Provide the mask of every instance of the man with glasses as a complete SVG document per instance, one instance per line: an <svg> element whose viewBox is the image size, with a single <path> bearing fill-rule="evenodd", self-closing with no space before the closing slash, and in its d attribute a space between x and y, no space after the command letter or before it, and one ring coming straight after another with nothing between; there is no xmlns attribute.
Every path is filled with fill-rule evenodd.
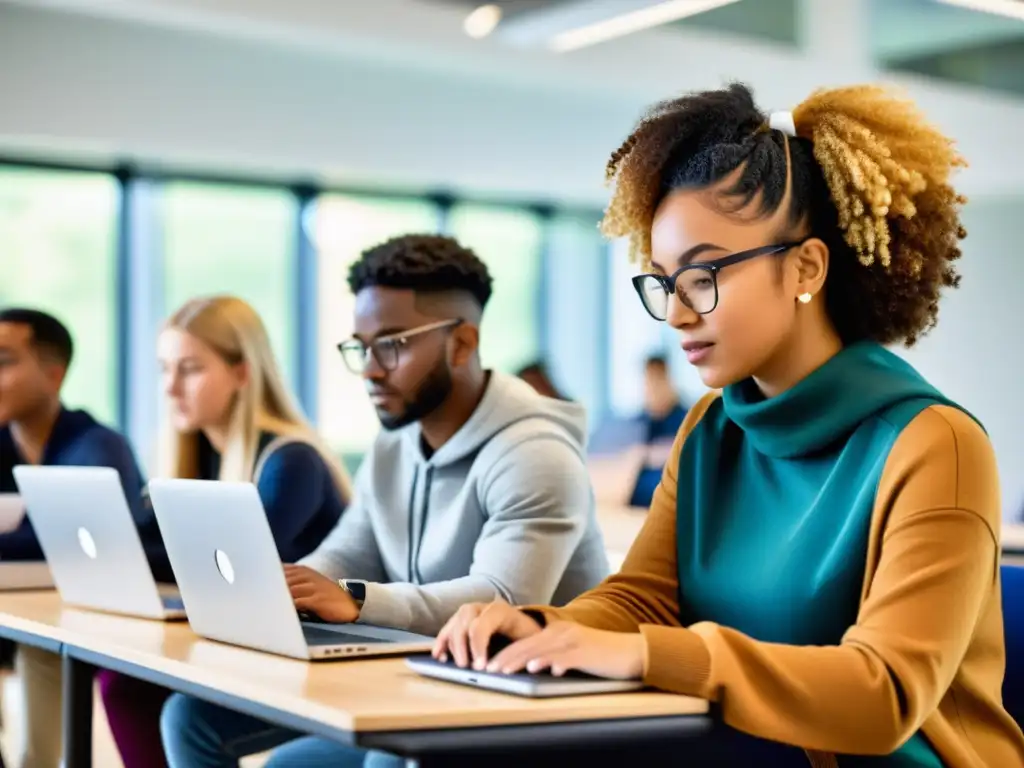
<svg viewBox="0 0 1024 768"><path fill-rule="evenodd" d="M600 582L609 571L584 460L585 414L579 405L542 397L520 379L484 368L479 351L480 322L492 289L491 277L478 256L449 237L408 234L366 251L350 270L349 285L355 296L355 335L338 346L350 371L363 377L383 428L356 476L354 499L336 528L310 557L285 569L296 607L330 622L361 622L435 635L462 604L500 598L514 604L566 602ZM302 735L178 694L163 709L162 732L170 766L236 766L239 757L266 750ZM303 738L277 750L268 766L364 765L365 752L314 738ZM366 764L390 764L392 757L375 753Z"/></svg>

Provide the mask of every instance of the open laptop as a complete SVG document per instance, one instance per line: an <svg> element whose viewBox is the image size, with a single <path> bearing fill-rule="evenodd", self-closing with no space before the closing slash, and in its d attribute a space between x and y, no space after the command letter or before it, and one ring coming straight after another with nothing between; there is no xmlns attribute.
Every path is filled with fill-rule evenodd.
<svg viewBox="0 0 1024 768"><path fill-rule="evenodd" d="M161 620L185 619L184 607L174 587L157 583L148 562L117 471L107 467L61 467L24 465L13 468L14 478L58 591L65 602L92 609Z"/></svg>
<svg viewBox="0 0 1024 768"><path fill-rule="evenodd" d="M399 630L358 624L338 625L301 621L293 603L261 499L254 484L196 480L153 480L149 484L149 493L193 631L206 638L296 658L316 660L406 654L430 650L433 638Z"/></svg>
<svg viewBox="0 0 1024 768"><path fill-rule="evenodd" d="M405 662L412 670L423 676L455 683L533 698L547 698L636 691L643 689L643 683L635 680L626 681L601 678L572 671L560 677L547 673L532 674L527 672L507 675L499 673L481 672L456 666L452 661L441 662L428 655L409 658Z"/></svg>

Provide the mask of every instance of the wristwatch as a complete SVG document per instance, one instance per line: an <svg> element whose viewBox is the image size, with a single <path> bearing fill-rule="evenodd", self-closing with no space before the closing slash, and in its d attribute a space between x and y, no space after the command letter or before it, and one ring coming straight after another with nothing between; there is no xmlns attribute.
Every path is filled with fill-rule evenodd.
<svg viewBox="0 0 1024 768"><path fill-rule="evenodd" d="M357 607L361 612L365 599L366 593L366 585L364 581L346 579L342 579L337 582L340 588L350 595Z"/></svg>

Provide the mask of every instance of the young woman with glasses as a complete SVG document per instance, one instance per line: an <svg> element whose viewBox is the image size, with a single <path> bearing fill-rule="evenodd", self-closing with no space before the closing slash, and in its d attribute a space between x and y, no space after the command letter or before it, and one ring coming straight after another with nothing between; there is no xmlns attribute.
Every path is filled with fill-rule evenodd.
<svg viewBox="0 0 1024 768"><path fill-rule="evenodd" d="M994 452L981 425L882 345L913 342L935 324L941 289L956 286L961 199L949 184L952 170L963 164L949 140L926 122L913 105L870 85L814 93L791 113L763 114L742 84L688 96L657 105L611 157L607 175L618 183L602 227L609 236L627 236L644 267L634 284L648 313L678 329L687 357L713 391L688 413L644 526L620 573L563 608L516 609L501 603L465 606L439 635L434 653L458 664L506 672L574 669L613 678L641 678L652 687L712 700L727 726L705 741L685 745L686 764L959 767L1024 765L1024 736L1000 702L1005 656L999 582L1000 497ZM515 642L487 659L488 639L499 632Z"/></svg>

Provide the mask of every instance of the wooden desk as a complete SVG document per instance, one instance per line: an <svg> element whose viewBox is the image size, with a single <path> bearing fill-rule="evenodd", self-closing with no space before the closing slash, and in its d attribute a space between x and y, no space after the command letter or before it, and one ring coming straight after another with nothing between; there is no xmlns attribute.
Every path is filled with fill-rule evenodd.
<svg viewBox="0 0 1024 768"><path fill-rule="evenodd" d="M1004 554L1024 555L1024 525L1020 524L1008 524L1004 523L1002 527L1002 548Z"/></svg>
<svg viewBox="0 0 1024 768"><path fill-rule="evenodd" d="M0 634L58 646L64 658L65 768L91 766L92 675L96 667L109 668L271 721L277 725L342 741L438 761L467 749L518 749L583 743L592 748L604 740L685 738L710 728L705 701L655 692L533 700L429 680L410 672L401 659L306 663L198 639L184 623L165 623L78 610L62 604L55 593L0 593Z"/></svg>

